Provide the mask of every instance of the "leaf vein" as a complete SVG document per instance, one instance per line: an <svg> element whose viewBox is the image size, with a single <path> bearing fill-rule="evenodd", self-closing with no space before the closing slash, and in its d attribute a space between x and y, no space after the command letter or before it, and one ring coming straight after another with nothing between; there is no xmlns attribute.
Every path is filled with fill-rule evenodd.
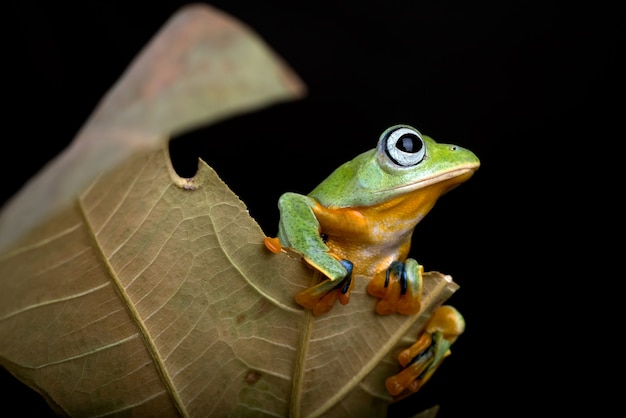
<svg viewBox="0 0 626 418"><path fill-rule="evenodd" d="M356 329L357 327L352 326L345 329L342 329L338 332L330 334L330 333L325 334L320 337L315 338L311 338L310 343L322 342L322 341L335 338L345 333L349 332L353 329Z"/></svg>
<svg viewBox="0 0 626 418"><path fill-rule="evenodd" d="M13 251L10 251L4 254L0 258L0 262L3 263L7 260L33 250L35 250L45 245L62 238L70 234L80 227L83 224L79 222L74 225L63 230L54 235L48 237L30 245L18 248Z"/></svg>
<svg viewBox="0 0 626 418"><path fill-rule="evenodd" d="M62 298L53 299L38 303L27 306L0 317L0 321L6 320L12 317L31 310L50 305L64 302L84 296L102 289L110 285L110 282L105 282L105 283L85 291L62 297Z"/></svg>
<svg viewBox="0 0 626 418"><path fill-rule="evenodd" d="M50 366L64 363L97 353L126 343L137 338L139 333L137 333L130 336L106 345L101 346L93 350L86 352L73 356L58 360L42 364L35 366L27 366L23 365L23 367L36 370L44 368Z"/></svg>
<svg viewBox="0 0 626 418"><path fill-rule="evenodd" d="M258 340L266 342L277 347L285 348L289 350L290 351L295 351L296 349L297 348L289 344L282 343L263 337L259 335L252 335L254 336L246 337L240 337L241 340Z"/></svg>
<svg viewBox="0 0 626 418"><path fill-rule="evenodd" d="M156 392L152 395L145 398L138 402L131 404L127 404L123 407L115 410L108 410L103 414L92 416L95 418L106 416L110 416L118 414L123 411L130 410L140 405L142 405L166 393L166 390L161 390L163 391Z"/></svg>

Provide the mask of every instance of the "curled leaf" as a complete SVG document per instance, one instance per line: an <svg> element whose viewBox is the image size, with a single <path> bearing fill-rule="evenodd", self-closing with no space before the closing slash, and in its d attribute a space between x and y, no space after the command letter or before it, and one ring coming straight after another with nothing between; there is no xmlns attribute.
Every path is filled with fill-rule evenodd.
<svg viewBox="0 0 626 418"><path fill-rule="evenodd" d="M172 17L142 52L103 99L67 149L37 175L15 196L7 203L0 214L0 252L6 249L32 227L51 214L67 206L102 172L110 169L134 154L163 148L171 137L192 128L266 106L279 101L298 98L304 94L305 87L296 75L264 44L260 38L241 23L215 9L205 5L192 5L184 8Z"/></svg>

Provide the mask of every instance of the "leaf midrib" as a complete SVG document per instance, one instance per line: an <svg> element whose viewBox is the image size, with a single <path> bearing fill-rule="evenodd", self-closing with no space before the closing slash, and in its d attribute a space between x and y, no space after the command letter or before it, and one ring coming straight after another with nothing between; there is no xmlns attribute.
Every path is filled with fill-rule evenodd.
<svg viewBox="0 0 626 418"><path fill-rule="evenodd" d="M143 322L130 297L124 288L119 278L103 252L92 227L87 217L86 211L81 198L77 198L77 202L78 210L82 219L83 223L92 243L92 247L96 256L108 272L116 290L121 298L122 298L131 318L136 325L151 356L155 366L168 393L175 407L178 411L181 417L189 417L184 405L166 368L165 364L151 338L148 330Z"/></svg>

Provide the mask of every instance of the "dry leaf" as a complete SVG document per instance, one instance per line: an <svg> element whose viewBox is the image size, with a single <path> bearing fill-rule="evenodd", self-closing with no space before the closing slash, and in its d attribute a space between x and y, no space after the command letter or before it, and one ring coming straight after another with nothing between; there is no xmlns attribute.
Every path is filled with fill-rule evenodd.
<svg viewBox="0 0 626 418"><path fill-rule="evenodd" d="M378 316L373 312L376 301L365 293L365 278L358 277L349 306L336 306L329 314L316 318L295 304L293 296L316 280L311 270L293 256L269 253L263 246L263 233L244 205L203 161L194 179L182 179L175 174L165 147L170 136L191 127L302 94L303 88L296 77L248 28L207 6L192 6L176 14L104 100L71 145L0 212L0 286L0 365L44 396L56 413L78 416L124 415L145 416L385 416L390 398L384 387L385 378L397 372L396 353L412 342L430 313L457 289L448 277L434 272L426 275L423 312L415 316Z"/></svg>

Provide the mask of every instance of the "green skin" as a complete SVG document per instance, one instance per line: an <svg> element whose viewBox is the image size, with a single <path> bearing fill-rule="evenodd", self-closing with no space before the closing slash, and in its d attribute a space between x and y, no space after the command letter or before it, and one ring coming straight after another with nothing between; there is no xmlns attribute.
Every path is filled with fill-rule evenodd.
<svg viewBox="0 0 626 418"><path fill-rule="evenodd" d="M327 209L376 206L399 196L466 173L475 171L479 166L479 160L471 151L454 145L436 143L432 138L421 134L408 125L397 125L389 128L381 134L377 148L364 152L352 160L343 164L306 196L294 193L285 193L279 200L280 217L278 237L282 245L292 248L303 254L307 261L327 276L335 284L346 276L347 272L343 265L329 254L328 248L320 236L320 225L312 209L318 203ZM395 162L385 150L385 139L393 132L403 127L414 132L423 140L424 156L418 163L404 166ZM407 270L408 281L420 280L417 270L420 265ZM439 196L432 197L432 205ZM421 218L414 221L415 225Z"/></svg>

